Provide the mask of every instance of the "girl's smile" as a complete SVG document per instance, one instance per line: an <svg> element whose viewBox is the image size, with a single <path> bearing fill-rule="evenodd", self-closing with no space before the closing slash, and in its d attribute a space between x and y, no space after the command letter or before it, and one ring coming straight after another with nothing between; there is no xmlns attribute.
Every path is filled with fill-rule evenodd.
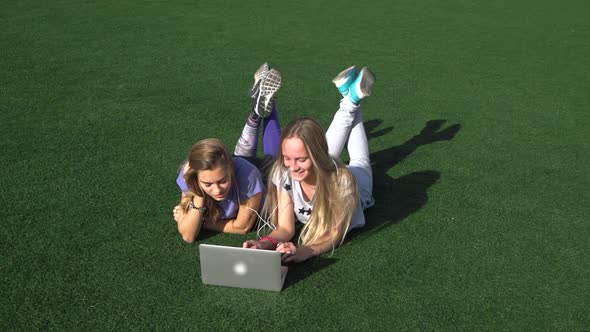
<svg viewBox="0 0 590 332"><path fill-rule="evenodd" d="M290 172L294 180L311 182L315 180L314 176L315 176L313 164L302 140L297 137L285 139L282 144L281 149L283 157L283 164Z"/></svg>

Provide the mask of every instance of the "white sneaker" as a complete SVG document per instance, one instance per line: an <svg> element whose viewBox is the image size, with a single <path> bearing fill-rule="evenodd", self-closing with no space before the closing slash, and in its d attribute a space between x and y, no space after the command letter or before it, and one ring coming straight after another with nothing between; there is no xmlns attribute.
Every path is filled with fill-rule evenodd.
<svg viewBox="0 0 590 332"><path fill-rule="evenodd" d="M367 67L363 67L361 71L349 88L348 97L351 101L353 103L358 105L361 100L371 95L372 89L376 79L374 75Z"/></svg>
<svg viewBox="0 0 590 332"><path fill-rule="evenodd" d="M342 96L347 96L350 86L357 76L358 72L357 68L353 65L339 73L332 81L335 84Z"/></svg>
<svg viewBox="0 0 590 332"><path fill-rule="evenodd" d="M258 69L255 73L254 76L254 83L251 89L250 88L249 94L252 98L256 98L258 91L260 83L263 77L267 75L270 68L268 62L264 62Z"/></svg>
<svg viewBox="0 0 590 332"><path fill-rule="evenodd" d="M265 76L261 78L258 89L258 93L256 97L256 101L254 109L257 115L263 118L269 116L272 111L273 104L275 95L281 86L282 81L281 74L279 71L273 68L269 70Z"/></svg>

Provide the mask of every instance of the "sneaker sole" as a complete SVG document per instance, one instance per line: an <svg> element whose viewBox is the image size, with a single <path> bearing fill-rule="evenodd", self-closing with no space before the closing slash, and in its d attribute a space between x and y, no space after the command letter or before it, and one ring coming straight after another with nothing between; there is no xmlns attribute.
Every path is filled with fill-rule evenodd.
<svg viewBox="0 0 590 332"><path fill-rule="evenodd" d="M272 102L274 97L281 86L282 82L282 78L280 72L275 69L271 69L260 81L258 98L257 99L255 108L256 112L259 116L263 118L267 117L271 113L272 109Z"/></svg>
<svg viewBox="0 0 590 332"><path fill-rule="evenodd" d="M361 70L361 71L359 75L361 75L361 79L359 83L359 86L362 94L362 98L366 97L371 95L373 85L374 85L375 81L375 77L373 73L367 68L366 67Z"/></svg>
<svg viewBox="0 0 590 332"><path fill-rule="evenodd" d="M255 73L254 76L254 83L251 89L250 90L249 94L253 99L255 96L260 84L260 82L268 72L269 70L269 66L267 62L264 62L258 69Z"/></svg>
<svg viewBox="0 0 590 332"><path fill-rule="evenodd" d="M348 80L351 75L350 74L356 70L356 66L353 65L339 73L332 81L337 87L341 86L343 84Z"/></svg>

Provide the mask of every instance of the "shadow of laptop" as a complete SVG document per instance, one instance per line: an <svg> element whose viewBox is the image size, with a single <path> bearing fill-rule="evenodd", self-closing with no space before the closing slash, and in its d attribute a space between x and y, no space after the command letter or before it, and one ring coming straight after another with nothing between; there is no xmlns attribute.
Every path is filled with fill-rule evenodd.
<svg viewBox="0 0 590 332"><path fill-rule="evenodd" d="M321 270L330 266L338 261L338 259L329 257L324 257L320 256L300 263L295 263L286 265L289 269L285 282L283 286L283 290L284 290L297 283L305 279L311 275Z"/></svg>

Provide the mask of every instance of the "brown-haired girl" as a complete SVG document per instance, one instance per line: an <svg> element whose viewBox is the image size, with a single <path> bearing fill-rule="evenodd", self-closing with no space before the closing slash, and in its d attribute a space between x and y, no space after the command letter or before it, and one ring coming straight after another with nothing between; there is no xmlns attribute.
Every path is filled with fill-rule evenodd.
<svg viewBox="0 0 590 332"><path fill-rule="evenodd" d="M274 98L281 84L281 75L277 70L271 69L265 62L254 75L255 82L250 94L255 101L254 109L249 115L246 123L232 155L220 140L211 138L202 140L194 144L177 177L177 183L182 192L181 201L173 210L173 216L179 232L184 240L189 243L194 241L202 228L215 231L231 233L246 233L253 227L265 192L265 187L259 170L245 158L255 157L259 126L264 122L263 136L264 154L276 156L280 132L278 119L274 105Z"/></svg>

